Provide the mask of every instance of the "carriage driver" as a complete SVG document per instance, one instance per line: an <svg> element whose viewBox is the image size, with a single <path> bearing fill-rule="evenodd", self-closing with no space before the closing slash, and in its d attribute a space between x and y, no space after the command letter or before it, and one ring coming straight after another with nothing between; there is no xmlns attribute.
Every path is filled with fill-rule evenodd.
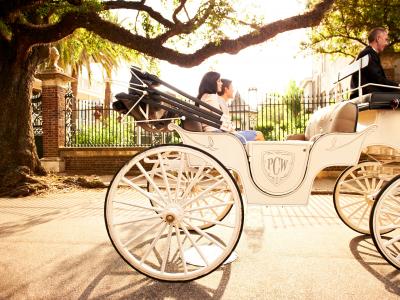
<svg viewBox="0 0 400 300"><path fill-rule="evenodd" d="M361 70L361 86L370 83L394 86L400 86L397 82L387 78L382 67L379 55L385 49L388 44L388 32L382 27L373 28L369 33L368 40L369 45L362 50L358 55L356 61L366 55L369 55L369 62L367 66ZM400 90L370 85L366 87L362 88L362 93L366 94L374 92L400 92ZM350 88L355 90L358 86L358 71L352 75L351 79ZM351 93L350 99L358 96L358 92L356 90Z"/></svg>

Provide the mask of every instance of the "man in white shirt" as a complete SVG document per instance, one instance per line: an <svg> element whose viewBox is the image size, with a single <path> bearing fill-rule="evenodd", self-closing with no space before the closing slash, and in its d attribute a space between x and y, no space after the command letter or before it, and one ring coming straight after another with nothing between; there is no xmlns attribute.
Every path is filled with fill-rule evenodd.
<svg viewBox="0 0 400 300"><path fill-rule="evenodd" d="M234 95L234 88L232 84L232 81L227 79L221 79L222 83L221 91L219 93L218 91L219 99L219 105L224 115L228 116L230 119L230 116L228 104L231 99L233 99ZM242 131L239 131L236 133L244 137L246 141L264 141L265 139L262 133L263 132L252 130L246 130Z"/></svg>

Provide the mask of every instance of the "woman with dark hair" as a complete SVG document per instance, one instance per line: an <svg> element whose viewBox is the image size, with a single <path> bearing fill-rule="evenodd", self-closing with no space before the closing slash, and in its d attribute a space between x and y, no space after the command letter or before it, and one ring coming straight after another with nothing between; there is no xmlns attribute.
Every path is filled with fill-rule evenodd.
<svg viewBox="0 0 400 300"><path fill-rule="evenodd" d="M219 98L217 93L221 91L222 83L220 78L220 74L218 72L210 71L205 74L202 79L199 86L199 92L197 98L202 101L216 108L220 109L219 102ZM217 129L213 127L208 125L202 124L203 131L217 131Z"/></svg>

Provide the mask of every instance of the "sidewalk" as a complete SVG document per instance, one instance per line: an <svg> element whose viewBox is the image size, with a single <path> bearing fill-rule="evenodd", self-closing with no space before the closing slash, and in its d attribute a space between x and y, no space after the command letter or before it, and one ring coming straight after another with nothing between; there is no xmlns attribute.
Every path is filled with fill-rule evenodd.
<svg viewBox="0 0 400 300"><path fill-rule="evenodd" d="M361 235L348 229L337 216L332 204L332 195L312 195L308 206L285 207L277 206L248 206L243 231L236 250L239 258L235 261L196 281L185 283L171 283L154 281L140 274L131 268L121 259L112 246L105 229L103 211L105 189L63 192L27 198L0 198L0 299L202 299L338 299L342 300L353 299L400 299L400 273L380 257L369 236ZM318 187L327 187L327 181L318 181Z"/></svg>

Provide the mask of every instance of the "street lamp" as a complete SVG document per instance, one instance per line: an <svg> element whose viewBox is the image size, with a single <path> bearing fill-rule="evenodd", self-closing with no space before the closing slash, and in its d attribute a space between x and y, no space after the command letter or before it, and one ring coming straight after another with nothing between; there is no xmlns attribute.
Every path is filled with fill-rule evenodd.
<svg viewBox="0 0 400 300"><path fill-rule="evenodd" d="M251 110L255 111L257 110L258 100L258 88L256 87L249 87L248 90L248 103Z"/></svg>

